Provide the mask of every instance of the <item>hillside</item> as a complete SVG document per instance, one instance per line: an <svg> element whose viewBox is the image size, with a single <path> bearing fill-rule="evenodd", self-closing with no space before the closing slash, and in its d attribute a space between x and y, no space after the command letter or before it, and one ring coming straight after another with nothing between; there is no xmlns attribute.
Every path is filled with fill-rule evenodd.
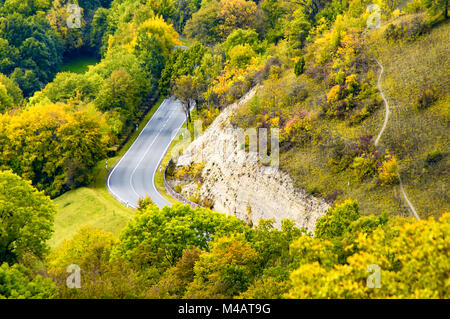
<svg viewBox="0 0 450 319"><path fill-rule="evenodd" d="M450 23L447 0L33 0L0 0L0 299L178 299L170 304L156 301L146 310L162 310L168 317L188 311L188 299L227 299L226 304L239 306L233 299L444 299L450 298L450 211L448 191L450 78ZM158 192L168 200L158 202ZM189 205L179 204L170 194ZM272 309L276 318L281 307Z"/></svg>
<svg viewBox="0 0 450 319"><path fill-rule="evenodd" d="M447 40L450 30L448 21L430 29L425 26L426 16L422 13L401 16L383 24L380 28L360 35L351 30L344 33L336 55L319 68L313 65L316 52L321 49L319 39L305 47L307 53L305 73L297 77L294 73L294 68L285 65L263 83L256 96L233 115L231 120L234 125L245 129L254 126L280 125L281 133L280 168L291 176L296 187L307 190L311 195L321 197L331 202L338 202L348 198L356 199L365 213L370 214L413 215L398 185L399 180L394 176L391 180L383 181L379 172L387 165L393 165L391 174L400 174L406 194L420 217L438 216L449 209L448 190L448 160L446 151L448 147L449 61L450 46ZM348 75L355 76L355 100L348 102L348 97L340 96L335 100L345 103L330 112L330 97L334 89L339 88L332 76L345 78L345 68ZM388 102L390 114L376 148L374 143L381 130L385 117L385 109L377 83L381 69L376 60L383 65L384 71L380 79L380 87ZM386 29L391 25L405 27L405 35L397 40L386 39ZM424 107L418 107L419 101L427 91L433 91L432 101ZM350 60L349 65L337 70L330 69L330 63L339 63L344 57ZM195 189L181 191L187 197L195 195ZM207 176L208 164L200 176ZM240 180L235 180L235 188L239 189ZM410 31L418 33L409 36ZM200 203L206 198L199 198Z"/></svg>

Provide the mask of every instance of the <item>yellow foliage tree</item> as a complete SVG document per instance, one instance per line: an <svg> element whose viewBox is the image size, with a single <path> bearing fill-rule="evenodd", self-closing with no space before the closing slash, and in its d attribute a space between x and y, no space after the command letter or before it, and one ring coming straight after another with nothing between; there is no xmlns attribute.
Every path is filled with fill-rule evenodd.
<svg viewBox="0 0 450 319"><path fill-rule="evenodd" d="M313 261L302 265L291 273L292 288L285 297L292 298L450 298L450 243L447 238L450 231L450 213L446 213L437 221L433 219L417 221L411 219L399 218L391 220L385 227L379 227L370 234L359 233L355 243L357 249L356 253L347 258L347 264L335 264L332 269L328 269L318 261ZM375 277L379 277L379 287L370 284ZM299 242L292 246L297 249L308 246Z"/></svg>

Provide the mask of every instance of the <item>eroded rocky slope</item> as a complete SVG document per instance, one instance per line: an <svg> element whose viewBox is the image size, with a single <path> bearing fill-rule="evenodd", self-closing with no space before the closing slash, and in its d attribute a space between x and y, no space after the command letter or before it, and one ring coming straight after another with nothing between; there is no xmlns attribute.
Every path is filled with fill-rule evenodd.
<svg viewBox="0 0 450 319"><path fill-rule="evenodd" d="M277 227L279 226L282 219L288 218L294 220L298 226L313 231L317 219L325 213L329 206L323 199L314 197L295 187L289 175L275 167L262 165L258 159L257 154L242 150L238 141L239 134L229 122L230 115L240 106L252 98L257 89L253 89L238 102L227 107L204 133L188 146L184 153L176 160L177 166L187 166L193 163L204 163L204 167L201 173L201 183L193 182L183 186L182 194L186 197L190 197L196 194L201 200L208 199L212 201L214 210L233 215L243 220L250 221L255 224L261 219L275 218Z"/></svg>

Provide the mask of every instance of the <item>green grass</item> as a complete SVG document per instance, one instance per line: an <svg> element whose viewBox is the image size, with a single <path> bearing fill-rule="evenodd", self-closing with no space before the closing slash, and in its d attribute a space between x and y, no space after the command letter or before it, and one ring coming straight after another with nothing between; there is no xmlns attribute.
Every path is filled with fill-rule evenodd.
<svg viewBox="0 0 450 319"><path fill-rule="evenodd" d="M108 172L105 168L105 161L103 160L98 163L94 169L94 181L87 187L83 187L70 191L55 199L54 202L57 206L57 212L54 225L55 232L49 241L49 245L54 248L60 245L64 240L69 239L75 234L80 227L90 225L112 233L118 235L121 230L132 217L135 211L130 208L127 208L116 200L108 191L106 185L106 180ZM116 156L108 159L108 166L110 170L132 145L148 121L161 104L164 98L160 98L140 123L138 131L135 131L124 146Z"/></svg>
<svg viewBox="0 0 450 319"><path fill-rule="evenodd" d="M60 73L61 72L71 72L80 74L84 73L88 70L90 65L93 65L99 62L95 57L87 56L79 56L77 57L72 59L64 63L61 67Z"/></svg>

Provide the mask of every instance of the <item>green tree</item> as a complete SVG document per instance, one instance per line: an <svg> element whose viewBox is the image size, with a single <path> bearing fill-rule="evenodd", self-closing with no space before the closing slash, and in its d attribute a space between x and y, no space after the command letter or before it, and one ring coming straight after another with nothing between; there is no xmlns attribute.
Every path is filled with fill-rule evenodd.
<svg viewBox="0 0 450 319"><path fill-rule="evenodd" d="M25 70L21 68L16 68L12 74L10 76L11 79L16 82L22 91L25 98L30 96L35 92L40 89L40 87L39 80L33 70Z"/></svg>
<svg viewBox="0 0 450 319"><path fill-rule="evenodd" d="M6 262L0 266L0 299L47 299L57 297L57 289L54 283L48 278L44 279L39 275L33 276L30 270L26 269L24 266L17 264L10 267Z"/></svg>
<svg viewBox="0 0 450 319"><path fill-rule="evenodd" d="M199 10L201 5L202 0L176 0L175 5L176 9L174 21L175 28L179 34L183 33L186 22L190 20L193 14Z"/></svg>
<svg viewBox="0 0 450 319"><path fill-rule="evenodd" d="M240 29L236 29L230 34L222 45L226 52L229 53L231 49L238 45L243 45L248 44L256 53L261 53L265 50L264 45L260 42L258 33L254 30L251 29L247 30Z"/></svg>
<svg viewBox="0 0 450 319"><path fill-rule="evenodd" d="M285 38L287 39L290 46L293 50L298 50L302 48L310 30L312 26L311 22L310 22L308 17L305 13L303 9L297 9L293 14L290 20L286 21L285 34Z"/></svg>
<svg viewBox="0 0 450 319"><path fill-rule="evenodd" d="M202 249L207 249L212 238L239 232L246 230L245 224L234 217L228 216L205 209L192 209L187 205L177 205L160 209L153 205L144 210L137 212L134 219L123 230L120 237L121 242L118 248L118 254L133 262L137 267L160 266L164 268L175 265L178 260L182 255L183 250L198 247Z"/></svg>
<svg viewBox="0 0 450 319"><path fill-rule="evenodd" d="M4 85L7 95L11 98L13 106L21 106L21 105L23 101L23 96L22 91L15 81L12 80L3 74L0 74L0 83Z"/></svg>
<svg viewBox="0 0 450 319"><path fill-rule="evenodd" d="M46 83L52 79L58 70L61 63L63 50L61 41L45 19L45 15L39 14L25 17L18 13L14 13L0 18L0 38L5 39L0 42L0 60L3 64L2 72L9 76L14 69L21 68L25 71L30 69L38 79L37 84L37 88L39 88L39 81ZM25 95L30 96L25 93L26 89L21 87Z"/></svg>
<svg viewBox="0 0 450 319"><path fill-rule="evenodd" d="M186 23L185 30L186 35L191 38L194 38L205 44L213 44L218 42L221 37L219 27L218 12L219 14L219 5L217 0L213 0L200 9L199 11L193 14L191 19Z"/></svg>
<svg viewBox="0 0 450 319"><path fill-rule="evenodd" d="M243 69L244 68L251 63L252 59L252 58L256 57L256 55L252 48L247 44L243 45L238 45L232 48L229 53L230 59L230 65L234 68L239 68Z"/></svg>
<svg viewBox="0 0 450 319"><path fill-rule="evenodd" d="M130 120L134 117L136 111L139 104L138 89L136 84L132 77L125 69L122 68L112 72L109 78L106 79L101 86L95 101L96 106L102 111L111 110L116 110L123 114L125 119Z"/></svg>
<svg viewBox="0 0 450 319"><path fill-rule="evenodd" d="M14 70L14 66L16 65L20 58L18 49L16 47L9 45L9 41L6 39L0 38L0 72L5 74L9 74Z"/></svg>
<svg viewBox="0 0 450 319"><path fill-rule="evenodd" d="M157 82L160 77L165 64L165 58L163 54L162 49L159 44L156 38L152 36L149 36L147 32L141 31L138 36L137 40L137 44L135 48L135 53L141 62L142 67L145 71L149 80L152 84L153 87L157 87Z"/></svg>
<svg viewBox="0 0 450 319"><path fill-rule="evenodd" d="M53 220L56 209L51 200L42 193L37 191L29 182L25 181L18 176L9 171L2 171L0 177L0 263L7 262L12 264L20 260L26 254L31 254L41 259L48 252L49 248L46 242L50 238L53 231Z"/></svg>
<svg viewBox="0 0 450 319"><path fill-rule="evenodd" d="M358 204L354 201L348 200L343 203L336 205L336 207L328 210L325 215L320 218L319 219L316 224L315 231L315 235L319 238L326 239L330 239L343 236L352 222L360 218L360 214Z"/></svg>
<svg viewBox="0 0 450 319"><path fill-rule="evenodd" d="M98 8L95 12L91 25L90 32L90 46L99 54L101 53L101 49L104 44L105 46L105 39L106 41L105 35L108 30L108 17L109 11L105 8Z"/></svg>
<svg viewBox="0 0 450 319"><path fill-rule="evenodd" d="M248 239L254 249L255 248L261 257L261 264L263 268L274 266L287 266L291 261L290 254L289 252L291 243L302 235L305 231L296 227L293 221L286 219L281 222L281 230L274 227L275 219L270 219L268 220L260 220L257 226L251 231Z"/></svg>
<svg viewBox="0 0 450 319"><path fill-rule="evenodd" d="M305 60L302 54L298 59L296 63L295 64L294 71L296 76L301 76L299 75L303 74L305 65Z"/></svg>

